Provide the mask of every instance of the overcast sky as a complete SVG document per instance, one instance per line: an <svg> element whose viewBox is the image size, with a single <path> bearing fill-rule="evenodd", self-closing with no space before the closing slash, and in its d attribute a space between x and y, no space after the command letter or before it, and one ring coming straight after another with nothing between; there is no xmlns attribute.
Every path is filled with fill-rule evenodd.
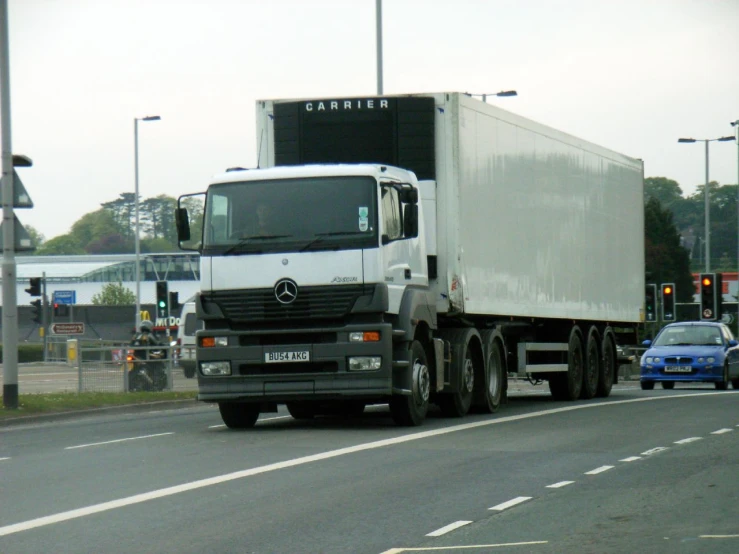
<svg viewBox="0 0 739 554"><path fill-rule="evenodd" d="M48 239L66 233L77 219L124 192L134 192L134 118L160 114L162 121L139 123L140 193L143 199L165 193L172 196L204 190L211 176L231 166L253 167L256 161L255 100L266 98L318 98L372 95L377 93L375 0L9 0L12 150L32 157L35 167L17 170L36 207L16 212L21 222L34 227ZM677 144L678 137L711 138L735 134L728 122L739 119L739 0L383 0L384 94L451 91L488 93L515 88L520 96L488 100L501 107L644 161L646 176L664 176L678 181L687 196L706 180L704 144ZM733 142L710 145L710 178L724 185L737 183L737 147Z"/></svg>

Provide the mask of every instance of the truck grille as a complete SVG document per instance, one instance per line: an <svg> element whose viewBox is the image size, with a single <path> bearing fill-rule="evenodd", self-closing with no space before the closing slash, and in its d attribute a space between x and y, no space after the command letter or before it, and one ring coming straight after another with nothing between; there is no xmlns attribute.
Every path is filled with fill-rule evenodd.
<svg viewBox="0 0 739 554"><path fill-rule="evenodd" d="M280 374L303 374L326 373L334 373L338 372L338 362L314 362L312 363L282 363L261 365L243 364L239 365L239 375L246 376L252 376L263 375L272 376Z"/></svg>
<svg viewBox="0 0 739 554"><path fill-rule="evenodd" d="M203 295L205 301L217 304L227 319L238 322L275 321L285 321L303 319L329 319L340 318L348 314L359 297L372 291L365 291L364 285L305 287L300 288L296 300L287 306L277 301L273 288L244 291L216 291Z"/></svg>

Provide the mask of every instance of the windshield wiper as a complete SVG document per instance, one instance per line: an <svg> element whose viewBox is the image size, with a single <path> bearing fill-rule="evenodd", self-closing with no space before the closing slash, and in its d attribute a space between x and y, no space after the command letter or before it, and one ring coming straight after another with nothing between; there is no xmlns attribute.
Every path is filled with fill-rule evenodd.
<svg viewBox="0 0 739 554"><path fill-rule="evenodd" d="M286 235L253 235L241 238L238 242L224 251L223 255L227 255L246 245L250 242L254 240L265 240L281 238L287 238L293 236L285 234Z"/></svg>
<svg viewBox="0 0 739 554"><path fill-rule="evenodd" d="M358 231L344 231L338 232L339 231L335 232L316 233L313 239L300 249L299 252L302 252L307 250L314 245L320 243L324 241L326 237L333 236L345 236L361 234L365 234L364 232ZM336 245L331 247L337 250L340 246Z"/></svg>

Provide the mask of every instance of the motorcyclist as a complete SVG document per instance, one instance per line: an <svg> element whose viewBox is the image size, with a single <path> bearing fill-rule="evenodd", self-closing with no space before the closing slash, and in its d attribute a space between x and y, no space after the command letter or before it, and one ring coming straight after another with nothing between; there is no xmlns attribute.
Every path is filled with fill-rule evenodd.
<svg viewBox="0 0 739 554"><path fill-rule="evenodd" d="M129 389L134 390L162 390L166 385L166 376L162 362L165 355L165 350L152 349L152 347L161 347L162 344L153 332L153 323L149 320L144 320L140 322L139 331L133 338L130 344L133 349L133 363L129 373Z"/></svg>
<svg viewBox="0 0 739 554"><path fill-rule="evenodd" d="M133 338L131 342L131 346L146 347L159 346L163 345L161 343L153 332L153 323L149 320L143 320L140 324L138 333ZM152 351L147 348L141 348L134 351L134 356L139 360L149 360L152 356Z"/></svg>

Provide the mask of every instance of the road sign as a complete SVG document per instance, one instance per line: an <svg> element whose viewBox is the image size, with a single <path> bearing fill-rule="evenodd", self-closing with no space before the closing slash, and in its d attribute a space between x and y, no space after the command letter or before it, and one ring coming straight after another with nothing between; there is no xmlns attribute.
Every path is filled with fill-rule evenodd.
<svg viewBox="0 0 739 554"><path fill-rule="evenodd" d="M76 304L76 290L58 290L53 292L53 303L58 304Z"/></svg>
<svg viewBox="0 0 739 554"><path fill-rule="evenodd" d="M51 325L52 334L57 335L80 335L85 333L84 323L80 322L73 322L71 323L55 323Z"/></svg>

